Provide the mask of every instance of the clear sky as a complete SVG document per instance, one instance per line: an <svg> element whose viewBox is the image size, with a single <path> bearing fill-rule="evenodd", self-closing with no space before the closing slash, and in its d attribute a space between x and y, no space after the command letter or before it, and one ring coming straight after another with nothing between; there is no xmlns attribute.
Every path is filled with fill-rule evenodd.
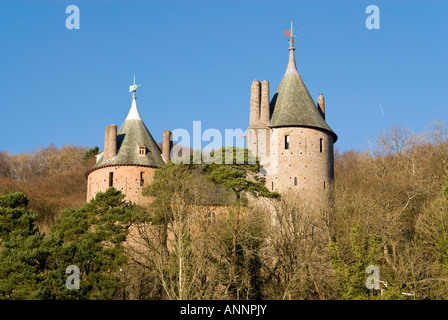
<svg viewBox="0 0 448 320"><path fill-rule="evenodd" d="M295 53L298 69L314 101L321 91L325 96L327 122L340 137L335 146L340 150L363 149L379 130L396 123L420 132L434 119L448 120L448 0L406 1L381 0L323 1L250 0L202 1L95 1L75 0L34 1L0 0L0 150L16 153L35 150L53 143L57 146L68 144L103 148L105 126L111 124L122 125L131 105L131 94L128 89L136 72L137 83L142 84L137 91L138 105L142 118L156 140L161 142L163 130L181 128L192 131L192 121L202 120L202 130L209 128L226 129L247 128L249 120L250 85L254 79L270 81L272 97L286 69L289 45L282 31L289 28L291 18L298 33ZM80 8L80 30L67 30L65 8L72 3ZM376 4L380 10L380 30L368 30L365 25L367 5Z"/></svg>

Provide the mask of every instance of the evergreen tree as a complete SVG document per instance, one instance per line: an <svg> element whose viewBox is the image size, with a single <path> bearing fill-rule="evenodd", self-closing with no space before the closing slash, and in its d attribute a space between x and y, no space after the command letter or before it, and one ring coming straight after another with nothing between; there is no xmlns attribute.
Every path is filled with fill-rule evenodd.
<svg viewBox="0 0 448 320"><path fill-rule="evenodd" d="M98 146L93 147L95 148L91 148L84 154L83 159L83 161L85 161L95 156L99 153L99 149Z"/></svg>
<svg viewBox="0 0 448 320"><path fill-rule="evenodd" d="M42 235L36 230L35 225L36 216L33 211L27 210L28 200L24 194L17 192L0 197L0 299L34 299L38 298L38 285L42 278L43 265L44 257L40 251L40 247L42 240Z"/></svg>
<svg viewBox="0 0 448 320"><path fill-rule="evenodd" d="M255 196L260 196L273 198L277 198L281 195L277 192L271 192L266 188L262 179L257 175L260 169L259 159L253 159L248 149L244 149L233 147L222 147L221 152L222 160L221 164L212 163L205 166L204 168L204 172L208 178L215 182L219 183L235 192L238 201L244 201L244 193L248 192ZM214 155L212 151L211 155Z"/></svg>
<svg viewBox="0 0 448 320"><path fill-rule="evenodd" d="M65 209L50 232L43 242L43 249L47 256L46 262L47 266L42 284L41 296L45 299L112 299L119 286L119 274L126 260L123 248L123 244L126 238L132 217L133 207L123 200L124 194L110 187L105 193L97 193L96 197L79 210ZM72 264L80 269L80 290L73 289L69 290L66 286L66 281L69 276L66 272L66 268Z"/></svg>

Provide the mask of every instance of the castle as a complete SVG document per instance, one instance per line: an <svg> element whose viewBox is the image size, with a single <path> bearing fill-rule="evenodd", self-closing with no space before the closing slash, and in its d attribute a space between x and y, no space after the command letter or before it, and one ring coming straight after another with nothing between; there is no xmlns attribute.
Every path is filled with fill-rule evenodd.
<svg viewBox="0 0 448 320"><path fill-rule="evenodd" d="M266 180L266 187L270 190L282 193L295 192L312 202L326 205L330 199L330 188L334 179L334 171L333 144L337 141L337 136L325 121L325 103L323 95L319 95L316 105L297 70L294 52L294 35L291 25L288 66L277 90L270 101L269 82L254 80L251 87L249 125L246 136L247 148L255 155L259 157ZM164 131L162 150L160 149L142 120L137 109L136 96L137 85L129 86L133 94L131 108L125 121L117 133L117 125L106 126L104 151L97 156L97 162L86 174L88 186L87 197L88 202L98 192L103 192L112 186L126 194L126 199L136 203L143 203L149 200L141 195L142 186L152 183L155 171L170 161L170 153L172 144L170 131Z"/></svg>

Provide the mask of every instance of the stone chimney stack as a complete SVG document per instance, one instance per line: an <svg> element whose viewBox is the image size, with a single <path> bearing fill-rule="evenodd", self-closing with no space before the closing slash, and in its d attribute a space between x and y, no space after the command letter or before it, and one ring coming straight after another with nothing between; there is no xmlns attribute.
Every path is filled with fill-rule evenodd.
<svg viewBox="0 0 448 320"><path fill-rule="evenodd" d="M112 158L116 156L117 150L117 125L113 124L108 127L110 127L109 138L109 146L110 158Z"/></svg>
<svg viewBox="0 0 448 320"><path fill-rule="evenodd" d="M170 160L170 154L172 147L171 135L171 131L168 130L164 130L163 137L162 156L165 162L168 163Z"/></svg>
<svg viewBox="0 0 448 320"><path fill-rule="evenodd" d="M103 159L106 160L110 159L109 144L110 130L110 126L106 126L105 131L105 137L104 148L104 152Z"/></svg>
<svg viewBox="0 0 448 320"><path fill-rule="evenodd" d="M117 139L117 125L109 125L111 126L106 126L105 133L104 155L103 158L105 160L109 160L113 158L116 155L117 147L116 143Z"/></svg>
<svg viewBox="0 0 448 320"><path fill-rule="evenodd" d="M269 101L270 97L269 94L269 82L265 79L261 84L261 98L260 119L260 124L262 127L266 127L269 125L270 111Z"/></svg>
<svg viewBox="0 0 448 320"><path fill-rule="evenodd" d="M256 80L255 79L252 83L251 89L250 108L250 120L249 127L253 127L258 125L259 120L260 116L260 102L261 94L260 81Z"/></svg>
<svg viewBox="0 0 448 320"><path fill-rule="evenodd" d="M320 93L320 95L318 97L318 108L324 120L325 120L325 102L324 97L322 93Z"/></svg>

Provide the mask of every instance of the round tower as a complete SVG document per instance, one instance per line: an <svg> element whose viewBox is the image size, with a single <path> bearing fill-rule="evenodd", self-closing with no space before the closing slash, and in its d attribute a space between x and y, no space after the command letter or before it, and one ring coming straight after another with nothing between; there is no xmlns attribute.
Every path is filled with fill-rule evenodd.
<svg viewBox="0 0 448 320"><path fill-rule="evenodd" d="M333 144L337 141L337 136L325 121L325 109L322 95L318 100L317 107L297 70L294 53L294 37L291 25L291 34L289 50L289 59L286 71L277 90L272 99L270 105L270 164L266 171L266 186L271 190L282 193L291 192L297 192L301 198L308 200L313 204L327 205L331 199L331 189L334 178L334 155Z"/></svg>
<svg viewBox="0 0 448 320"><path fill-rule="evenodd" d="M130 90L133 94L131 107L126 119L117 134L117 126L113 125L107 126L105 136L104 151L97 156L97 162L86 174L87 181L88 185L87 190L87 202L95 197L96 193L106 191L109 187L113 187L126 195L125 199L135 203L144 203L150 200L141 195L142 186L152 183L154 175L156 169L165 165L160 148L155 141L140 116L136 102L136 92L137 86L134 78L134 85L130 86Z"/></svg>

